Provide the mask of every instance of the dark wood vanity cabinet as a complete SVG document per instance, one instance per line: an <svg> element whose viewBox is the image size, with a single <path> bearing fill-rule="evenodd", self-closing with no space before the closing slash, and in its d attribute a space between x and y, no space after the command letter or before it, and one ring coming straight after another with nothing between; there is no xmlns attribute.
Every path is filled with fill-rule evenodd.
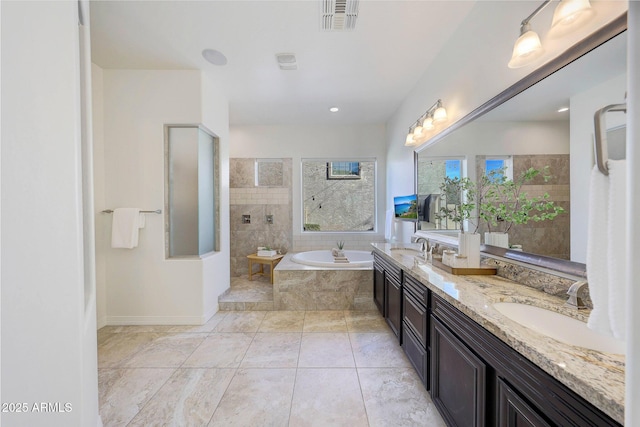
<svg viewBox="0 0 640 427"><path fill-rule="evenodd" d="M385 306L385 318L388 324L401 344L402 338L401 328L402 324L402 297L401 270L397 269L385 269L385 291L386 295Z"/></svg>
<svg viewBox="0 0 640 427"><path fill-rule="evenodd" d="M511 388L502 378L497 378L498 394L498 418L497 427L551 427L537 412L536 409L532 407Z"/></svg>
<svg viewBox="0 0 640 427"><path fill-rule="evenodd" d="M378 254L374 254L374 299L378 307L431 396L435 404L448 426L469 427L477 426L524 427L570 426L581 427L622 426L503 342L418 280Z"/></svg>
<svg viewBox="0 0 640 427"><path fill-rule="evenodd" d="M383 317L385 316L384 308L385 304L385 297L384 290L385 286L384 273L384 267L380 261L380 257L374 254L374 272L373 291L374 301L378 309Z"/></svg>
<svg viewBox="0 0 640 427"><path fill-rule="evenodd" d="M400 342L402 339L402 332L401 328L402 322L402 269L374 254L374 300L389 326Z"/></svg>
<svg viewBox="0 0 640 427"><path fill-rule="evenodd" d="M402 346L405 353L428 391L430 386L429 381L429 324L428 306L429 292L425 285L405 274L403 277L403 297L402 308L403 312L402 321Z"/></svg>
<svg viewBox="0 0 640 427"><path fill-rule="evenodd" d="M556 426L621 426L612 419L483 328L439 296L431 293L431 396L449 426L469 427L474 426L508 426L512 427L533 426L537 427Z"/></svg>
<svg viewBox="0 0 640 427"><path fill-rule="evenodd" d="M476 356L470 349L436 318L431 318L431 395L434 403L449 426L470 427L481 427L487 425L485 414L487 391L487 367L483 360Z"/></svg>

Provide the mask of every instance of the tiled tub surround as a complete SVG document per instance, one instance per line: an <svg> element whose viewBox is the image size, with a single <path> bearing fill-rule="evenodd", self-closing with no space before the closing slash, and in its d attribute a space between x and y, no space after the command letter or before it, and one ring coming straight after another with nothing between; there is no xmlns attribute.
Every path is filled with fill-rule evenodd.
<svg viewBox="0 0 640 427"><path fill-rule="evenodd" d="M302 265L291 261L292 254L287 254L277 266L274 271L274 278L273 293L275 310L375 310L375 305L373 301L373 289L371 285L373 274L372 268L341 268L331 269Z"/></svg>
<svg viewBox="0 0 640 427"><path fill-rule="evenodd" d="M565 300L527 286L523 286L498 276L454 276L434 267L430 274L414 264L414 257L391 251L392 244L373 244L375 252L384 255L394 264L403 269L405 273L425 284L430 290L440 296L474 321L589 402L620 423L624 423L624 384L625 356L609 354L570 345L547 337L522 326L499 313L492 305L497 302L515 302L533 305L551 310L586 321L590 312L573 310L564 307Z"/></svg>

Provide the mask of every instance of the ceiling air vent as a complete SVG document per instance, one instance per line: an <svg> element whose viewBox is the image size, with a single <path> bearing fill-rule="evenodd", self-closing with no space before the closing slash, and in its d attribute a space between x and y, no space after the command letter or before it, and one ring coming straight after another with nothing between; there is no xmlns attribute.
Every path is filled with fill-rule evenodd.
<svg viewBox="0 0 640 427"><path fill-rule="evenodd" d="M297 63L296 59L295 54L291 53L277 53L276 57L278 64L281 70L297 70Z"/></svg>
<svg viewBox="0 0 640 427"><path fill-rule="evenodd" d="M358 15L359 7L359 0L321 0L321 28L325 31L349 31L354 29Z"/></svg>

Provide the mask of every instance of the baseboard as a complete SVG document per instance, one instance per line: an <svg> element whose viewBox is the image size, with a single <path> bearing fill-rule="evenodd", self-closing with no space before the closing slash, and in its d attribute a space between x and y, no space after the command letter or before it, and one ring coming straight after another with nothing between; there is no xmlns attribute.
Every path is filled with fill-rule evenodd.
<svg viewBox="0 0 640 427"><path fill-rule="evenodd" d="M208 319L208 316L205 321L205 316L107 316L106 325L113 326L138 325L203 325Z"/></svg>
<svg viewBox="0 0 640 427"><path fill-rule="evenodd" d="M219 305L217 301L216 304L205 313L202 324L206 323L209 320L219 311Z"/></svg>
<svg viewBox="0 0 640 427"><path fill-rule="evenodd" d="M108 325L107 318L106 316L99 317L101 318L96 319L96 329L99 329L103 327Z"/></svg>

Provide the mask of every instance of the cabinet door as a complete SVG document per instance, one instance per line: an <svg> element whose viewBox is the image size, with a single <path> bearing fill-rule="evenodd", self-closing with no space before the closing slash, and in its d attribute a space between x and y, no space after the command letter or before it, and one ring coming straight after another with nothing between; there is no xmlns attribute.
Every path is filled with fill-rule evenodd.
<svg viewBox="0 0 640 427"><path fill-rule="evenodd" d="M550 425L523 399L501 378L498 378L498 397L499 401L498 414L498 427L549 427Z"/></svg>
<svg viewBox="0 0 640 427"><path fill-rule="evenodd" d="M431 389L432 399L449 426L468 427L481 427L485 425L485 402L487 390L486 377L486 364L476 356L452 333L432 315L431 320Z"/></svg>
<svg viewBox="0 0 640 427"><path fill-rule="evenodd" d="M384 285L385 278L384 271L377 263L374 267L374 278L373 287L374 301L380 312L384 317L385 315L384 306L385 308L384 299L384 293L385 283Z"/></svg>
<svg viewBox="0 0 640 427"><path fill-rule="evenodd" d="M400 283L390 276L385 274L386 307L385 311L386 313L386 320L394 333L398 338L399 342L401 343L402 301L402 289Z"/></svg>
<svg viewBox="0 0 640 427"><path fill-rule="evenodd" d="M424 346L415 336L412 330L408 328L406 322L403 322L403 328L402 337L403 337L402 348L428 391L429 388L428 377L428 356Z"/></svg>

